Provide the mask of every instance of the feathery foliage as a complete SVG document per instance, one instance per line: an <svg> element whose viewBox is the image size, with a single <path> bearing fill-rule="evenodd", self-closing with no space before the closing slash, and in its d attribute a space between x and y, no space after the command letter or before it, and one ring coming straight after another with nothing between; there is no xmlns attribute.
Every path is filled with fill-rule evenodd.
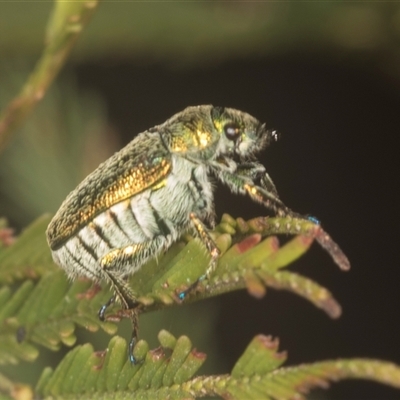
<svg viewBox="0 0 400 400"><path fill-rule="evenodd" d="M166 331L161 331L158 336L161 347L149 351L147 343L141 340L137 345L134 353L143 360L141 364L132 366L126 356L127 345L124 339L116 336L110 342L106 353L96 353L90 344L77 347L69 353L55 371L48 369L44 370L35 391L41 398L86 399L106 398L115 400L132 398L132 392L136 399L192 399L210 396L216 396L227 399L301 399L312 388L329 386L327 382L350 378L367 379L400 387L400 368L390 363L370 360L340 360L309 364L285 368L280 366L286 361L286 353L277 353L278 341L266 336L260 335L254 338L233 368L230 374L210 376L194 376L205 360L206 355L194 349L188 337L182 336L177 339Z"/></svg>
<svg viewBox="0 0 400 400"><path fill-rule="evenodd" d="M77 324L91 331L96 331L100 328L113 335L117 328L111 321L122 319L122 314L111 315L105 323L97 319L97 311L111 295L109 288L101 289L87 280L76 280L71 286L62 270L54 267L45 238L44 232L49 220L49 216L43 216L26 229L12 245L0 250L0 282L7 283L22 280L22 284L14 293L6 285L0 290L0 297L4 306L0 314L0 335L4 344L4 357L0 354L0 363L16 363L18 358L30 360L38 356L32 345L39 344L56 351L62 343L68 346L74 345L76 339L74 333ZM224 215L213 236L223 253L217 271L207 284L201 283L199 290L188 298L186 303L211 297L229 291L245 288L256 297L265 295L265 286L290 290L308 299L333 317L340 316L340 307L328 291L310 280L295 273L280 270L306 251L313 240L312 236L319 227L310 222L299 220L302 232L309 236L298 236L280 248L276 237L261 238L276 229L277 224L296 224L295 220L279 218L258 218L247 222ZM160 259L151 261L135 274L130 283L139 298L142 313L182 303L176 293L203 274L208 265L208 258L199 242L189 237L186 243L180 242L175 245ZM189 262L192 268L187 268Z"/></svg>
<svg viewBox="0 0 400 400"><path fill-rule="evenodd" d="M149 351L149 344L142 340L135 346L134 355L140 362L134 366L128 361L126 340L116 336L110 342L106 352L94 352L91 343L77 346L67 354L55 370L45 368L35 389L21 386L38 398L83 399L126 399L134 394L137 399L182 399L215 396L232 399L253 398L279 399L300 398L314 387L326 387L329 381L351 378L369 379L400 387L400 368L392 364L371 360L345 360L329 361L285 368L281 366L286 359L286 353L277 353L278 341L262 335L255 337L229 375L195 376L207 356L193 348L190 339L184 335L177 339L167 331L160 331L159 336L160 347ZM97 310L111 296L108 289L103 290L86 280L78 280L70 285L63 271L53 267L43 234L50 217L43 215L10 244L0 249L0 277L3 284L20 282L15 289L5 285L0 290L0 300L4 306L0 313L0 364L15 364L22 360L33 361L39 356L39 345L57 351L62 345L73 346L76 341L75 330L78 325L92 332L100 328L112 335L116 333L116 323L124 315L117 310L103 323L97 317ZM327 236L320 226L309 221L286 218L257 218L247 222L225 215L213 233L214 238L223 253L216 271L209 282L200 285L199 290L188 298L188 303L246 287L254 297L264 296L266 287L289 290L303 296L332 317L340 316L340 307L328 291L309 279L284 269L308 250L314 238L326 244ZM208 259L199 243L188 235L157 261L148 262L133 278L131 284L138 294L142 312L179 305L178 292L204 272L208 265ZM268 236L274 233L294 233L300 233L281 247L276 236ZM16 385L5 378L3 391L15 390ZM346 260L331 246L334 260ZM2 231L10 232L3 222ZM345 269L349 266L345 263L340 266ZM185 268L190 261L191 269Z"/></svg>

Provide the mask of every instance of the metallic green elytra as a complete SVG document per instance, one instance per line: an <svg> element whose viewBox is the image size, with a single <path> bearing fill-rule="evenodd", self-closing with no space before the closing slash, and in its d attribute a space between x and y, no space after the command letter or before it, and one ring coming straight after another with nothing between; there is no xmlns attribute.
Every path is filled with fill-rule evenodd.
<svg viewBox="0 0 400 400"><path fill-rule="evenodd" d="M105 281L112 285L115 295L100 311L100 317L104 318L105 308L117 298L125 309L133 311L138 302L125 280L137 271L145 262L168 249L186 230L195 233L210 254L211 261L205 277L213 273L220 253L204 224L214 221L213 191L212 178L216 179L228 186L233 193L247 194L255 201L261 203L279 215L298 216L282 203L273 184L263 165L254 159L254 155L276 139L276 133L269 130L255 118L246 113L233 109L205 105L187 108L163 123L139 134L125 147L103 163L82 182L65 200L49 225L47 231L47 238L55 262L63 268L71 278L85 276L95 281ZM132 320L136 323L136 315L132 311ZM132 339L130 347L131 352L134 344Z"/></svg>

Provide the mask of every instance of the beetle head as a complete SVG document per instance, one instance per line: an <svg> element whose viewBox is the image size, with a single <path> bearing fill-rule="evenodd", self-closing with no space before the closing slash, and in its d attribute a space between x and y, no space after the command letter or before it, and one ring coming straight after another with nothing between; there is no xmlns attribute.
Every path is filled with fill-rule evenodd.
<svg viewBox="0 0 400 400"><path fill-rule="evenodd" d="M238 160L245 160L252 157L254 153L258 152L268 145L271 141L276 140L276 133L266 129L265 124L261 124L258 120L246 113L232 108L214 107L210 105L189 107L175 115L160 126L153 128L155 130L161 130L163 139L173 153L186 153L196 158L211 159L223 156Z"/></svg>
<svg viewBox="0 0 400 400"><path fill-rule="evenodd" d="M266 130L265 124L261 124L257 119L246 113L232 108L213 107L211 111L211 117L215 128L220 136L218 147L216 151L217 155L226 155L230 157L237 157L244 159L251 157L254 153L258 152L267 146L271 141L276 140L277 136L275 131Z"/></svg>

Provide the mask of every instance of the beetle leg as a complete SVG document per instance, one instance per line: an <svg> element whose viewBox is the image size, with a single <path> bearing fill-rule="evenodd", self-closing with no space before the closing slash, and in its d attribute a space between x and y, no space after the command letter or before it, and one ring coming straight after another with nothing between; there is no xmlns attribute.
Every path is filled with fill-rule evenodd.
<svg viewBox="0 0 400 400"><path fill-rule="evenodd" d="M285 205L278 197L271 179L265 172L264 176L259 177L261 180L261 186L256 185L254 182L252 172L245 168L244 171L239 164L236 172L232 173L227 171L220 171L213 169L214 172L221 182L227 185L233 193L247 194L255 201L274 211L279 216L290 216L304 218L299 214L294 212Z"/></svg>
<svg viewBox="0 0 400 400"><path fill-rule="evenodd" d="M200 239L206 247L211 257L211 262L206 272L200 279L201 280L205 279L210 277L210 276L215 270L220 253L220 251L211 237L206 228L202 222L194 213L190 213L190 218L193 226L198 234Z"/></svg>
<svg viewBox="0 0 400 400"><path fill-rule="evenodd" d="M110 282L115 293L115 298L113 302L112 297L107 304L106 302L106 309L110 305L117 299L122 303L124 309L132 309L136 307L137 303L135 295L129 287L127 283L121 276L111 269L109 269L102 263L103 271L107 280Z"/></svg>
<svg viewBox="0 0 400 400"><path fill-rule="evenodd" d="M137 307L137 302L136 297L122 276L131 275L152 256L158 253L162 249L163 243L156 239L141 243L135 243L119 248L113 249L102 257L99 261L106 278L112 285L116 293L118 298L122 303L125 309L131 309Z"/></svg>
<svg viewBox="0 0 400 400"><path fill-rule="evenodd" d="M137 342L138 334L138 319L137 321L138 313L133 310L131 315L132 329L131 339L130 339L128 347L128 356L130 361L133 365L137 364L138 360L134 357L133 352L135 346Z"/></svg>
<svg viewBox="0 0 400 400"><path fill-rule="evenodd" d="M138 303L133 293L125 280L116 275L114 271L108 270L102 265L107 278L111 283L115 294L110 298L108 302L101 307L98 314L100 320L104 322L106 309L115 302L117 298L120 300L125 310L125 316L131 320L132 326L132 333L128 348L128 356L131 363L136 365L137 361L133 354L134 347L137 341L138 325L137 319L138 313L136 308Z"/></svg>
<svg viewBox="0 0 400 400"><path fill-rule="evenodd" d="M99 261L106 278L111 282L119 300L121 301L125 309L135 308L137 305L136 297L122 276L127 275L131 275L135 272L150 258L162 250L163 246L165 246L165 239L159 240L155 239L147 242L130 244L124 247L113 249L102 257Z"/></svg>
<svg viewBox="0 0 400 400"><path fill-rule="evenodd" d="M107 309L110 305L114 304L116 299L116 295L115 294L103 305L102 305L98 313L98 316L101 321L104 321L105 319L105 313Z"/></svg>
<svg viewBox="0 0 400 400"><path fill-rule="evenodd" d="M243 190L255 201L262 204L266 207L271 209L276 212L278 216L282 217L285 216L289 216L303 218L300 214L294 212L286 206L284 204L282 201L264 188L256 185L253 183L247 183L247 182L243 184Z"/></svg>
<svg viewBox="0 0 400 400"><path fill-rule="evenodd" d="M112 250L103 256L100 260L100 264L103 269L109 271L120 271L133 269L132 273L135 271L135 265L142 265L143 262L147 257L154 246L154 243L151 241L141 243L135 243L119 248L112 249Z"/></svg>
<svg viewBox="0 0 400 400"><path fill-rule="evenodd" d="M266 171L260 179L260 182L261 186L276 197L279 198L279 196L276 188L274 183L271 178L267 172Z"/></svg>
<svg viewBox="0 0 400 400"><path fill-rule="evenodd" d="M250 178L253 183L259 181L261 187L271 194L277 198L279 198L278 192L274 183L263 165L257 162L246 162L238 165L235 173L241 176Z"/></svg>
<svg viewBox="0 0 400 400"><path fill-rule="evenodd" d="M122 248L114 249L101 258L100 264L107 279L110 281L115 292L114 296L104 305L100 308L99 317L103 321L107 307L114 303L117 298L120 300L125 310L125 315L131 320L132 326L132 333L128 348L128 356L132 364L136 364L137 361L133 354L134 347L137 341L138 331L138 313L137 309L138 303L135 295L119 272L128 264L133 266L138 265L138 259L144 259L155 243L149 242L138 244L133 244Z"/></svg>
<svg viewBox="0 0 400 400"><path fill-rule="evenodd" d="M200 239L207 249L211 257L211 261L205 273L201 276L183 292L179 293L178 297L182 300L191 292L196 289L197 285L202 281L209 278L215 270L217 265L218 259L221 252L220 251L211 237L202 221L197 217L195 213L191 213L190 217L193 227L197 233Z"/></svg>

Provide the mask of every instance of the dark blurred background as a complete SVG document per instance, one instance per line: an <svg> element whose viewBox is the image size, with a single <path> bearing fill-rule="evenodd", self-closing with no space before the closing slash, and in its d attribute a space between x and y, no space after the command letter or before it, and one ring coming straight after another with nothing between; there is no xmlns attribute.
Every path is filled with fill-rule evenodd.
<svg viewBox="0 0 400 400"><path fill-rule="evenodd" d="M289 293L270 290L264 300L256 300L243 291L223 296L215 301L201 304L205 324L212 323L213 339L223 371L230 369L254 335L264 333L280 338L280 349L289 351L289 364L343 357L378 358L400 363L399 332L399 280L400 276L398 195L400 99L400 5L393 3L219 3L103 3L51 93L0 157L0 212L20 229L44 211L54 212L67 193L97 164L140 132L162 122L188 105L210 104L233 107L250 113L282 133L281 140L259 156L276 185L282 200L295 211L316 216L349 257L353 267L347 274L338 270L326 253L316 245L292 267L328 288L343 306L343 314L339 320L332 320L309 303ZM0 107L13 96L40 52L40 43L51 4L40 5L35 12L26 3L4 4L0 8ZM333 385L328 392L316 392L315 398L342 399L395 399L400 397L398 391L371 382L349 381ZM219 217L225 212L246 218L265 214L265 210L247 199L235 196L223 187L217 187L216 208ZM174 326L182 324L181 333L187 333L183 324L171 319L166 327L174 333ZM206 306L213 317L207 320Z"/></svg>

